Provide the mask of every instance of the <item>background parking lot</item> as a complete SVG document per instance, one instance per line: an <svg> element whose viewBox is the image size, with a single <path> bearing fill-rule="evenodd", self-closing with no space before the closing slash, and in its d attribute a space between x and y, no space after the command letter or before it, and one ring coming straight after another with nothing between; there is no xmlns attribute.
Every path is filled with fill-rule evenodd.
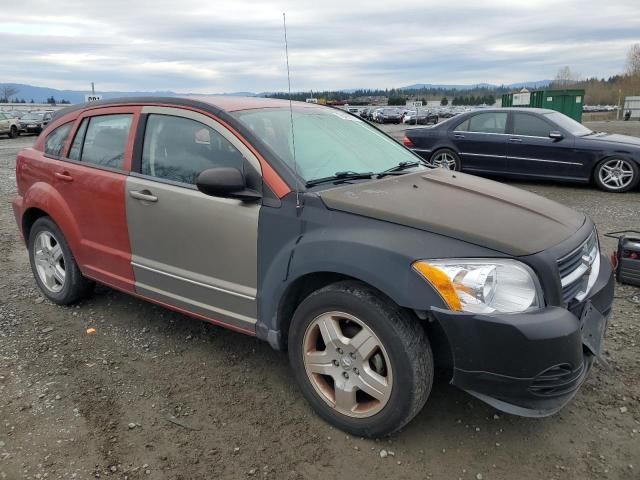
<svg viewBox="0 0 640 480"><path fill-rule="evenodd" d="M614 309L605 343L605 354L612 371L596 365L574 401L560 413L547 419L526 419L502 414L439 380L424 410L401 432L389 438L370 440L350 437L328 426L314 414L300 393L289 370L286 355L273 351L266 343L198 321L101 286L91 298L74 307L59 307L45 300L37 290L9 203L15 193L15 158L18 150L32 144L35 137L20 137L16 140L0 139L0 251L2 259L0 291L0 479L71 478L166 479L235 478L310 479L330 478L481 479L549 478L640 479L640 289L617 286ZM609 194L589 186L546 183L511 182L517 186L542 195L590 215L598 227L603 251L612 252L616 242L601 235L609 230L640 229L640 192ZM640 122L612 122L587 127L640 135ZM403 126L390 125L383 128L401 139ZM96 328L96 334L87 335L87 328Z"/></svg>

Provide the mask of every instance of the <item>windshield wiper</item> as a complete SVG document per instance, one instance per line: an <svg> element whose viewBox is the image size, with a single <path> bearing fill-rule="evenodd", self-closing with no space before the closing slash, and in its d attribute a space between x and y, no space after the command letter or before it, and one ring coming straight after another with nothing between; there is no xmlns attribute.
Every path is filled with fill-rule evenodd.
<svg viewBox="0 0 640 480"><path fill-rule="evenodd" d="M335 181L340 182L349 180L364 179L369 179L373 177L374 173L372 172L362 172L344 171L340 171L331 176L309 180L305 182L306 187L311 187L320 184Z"/></svg>
<svg viewBox="0 0 640 480"><path fill-rule="evenodd" d="M384 171L377 174L377 178L383 178L384 176L397 174L405 170L419 166L422 162L417 161L413 162L402 161L396 165Z"/></svg>

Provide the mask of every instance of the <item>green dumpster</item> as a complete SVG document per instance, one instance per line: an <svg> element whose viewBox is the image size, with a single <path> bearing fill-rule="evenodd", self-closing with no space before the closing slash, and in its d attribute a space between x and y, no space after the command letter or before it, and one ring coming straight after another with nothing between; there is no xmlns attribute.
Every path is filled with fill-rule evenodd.
<svg viewBox="0 0 640 480"><path fill-rule="evenodd" d="M544 108L554 110L562 113L581 123L585 91L581 89L566 89L564 90L554 90L522 91L518 93L513 93L503 94L502 99L502 107L517 107Z"/></svg>

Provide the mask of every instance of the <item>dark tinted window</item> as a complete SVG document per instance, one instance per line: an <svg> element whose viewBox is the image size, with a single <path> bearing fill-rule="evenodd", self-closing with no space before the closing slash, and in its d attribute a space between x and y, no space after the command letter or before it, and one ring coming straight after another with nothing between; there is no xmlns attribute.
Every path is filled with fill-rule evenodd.
<svg viewBox="0 0 640 480"><path fill-rule="evenodd" d="M69 153L68 158L79 162L82 150L82 146L89 121L89 118L85 118L82 122L76 133L73 143Z"/></svg>
<svg viewBox="0 0 640 480"><path fill-rule="evenodd" d="M74 140L69 158L105 167L116 168L122 168L132 117L131 113L112 115L95 116L84 120Z"/></svg>
<svg viewBox="0 0 640 480"><path fill-rule="evenodd" d="M466 120L459 124L455 129L457 131L468 131L469 123L469 119L466 119Z"/></svg>
<svg viewBox="0 0 640 480"><path fill-rule="evenodd" d="M467 131L471 132L488 133L505 133L507 117L507 112L488 112L474 115L469 118Z"/></svg>
<svg viewBox="0 0 640 480"><path fill-rule="evenodd" d="M190 184L195 184L199 174L206 169L218 167L234 167L242 170L243 160L242 154L227 140L215 130L199 122L186 118L156 114L151 114L148 118L145 133L141 169L143 174L178 182Z"/></svg>
<svg viewBox="0 0 640 480"><path fill-rule="evenodd" d="M58 158L62 155L65 141L70 131L73 122L69 122L57 128L47 135L45 146L45 154Z"/></svg>
<svg viewBox="0 0 640 480"><path fill-rule="evenodd" d="M550 125L545 121L533 115L519 113L515 113L513 118L514 124L513 129L513 133L517 135L521 135L541 137L547 137L552 129Z"/></svg>

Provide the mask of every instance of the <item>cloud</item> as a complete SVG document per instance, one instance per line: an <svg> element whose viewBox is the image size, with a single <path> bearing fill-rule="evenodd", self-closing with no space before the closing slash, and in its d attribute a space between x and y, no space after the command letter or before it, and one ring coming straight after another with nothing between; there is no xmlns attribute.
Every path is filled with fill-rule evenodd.
<svg viewBox="0 0 640 480"><path fill-rule="evenodd" d="M416 83L503 83L550 78L565 64L586 76L608 76L623 71L627 49L640 40L640 1L613 0L605 4L594 0L556 2L549 0L522 2L507 0L466 1L372 0L366 2L282 0L278 2L251 0L218 0L209 3L198 0L115 0L107 1L81 0L24 0L15 3L0 17L0 44L5 54L0 57L0 82L16 82L63 88L86 88L92 80L100 90L169 90L199 93L284 90L286 85L282 23L282 12L286 10L293 89L319 89L395 87Z"/></svg>

